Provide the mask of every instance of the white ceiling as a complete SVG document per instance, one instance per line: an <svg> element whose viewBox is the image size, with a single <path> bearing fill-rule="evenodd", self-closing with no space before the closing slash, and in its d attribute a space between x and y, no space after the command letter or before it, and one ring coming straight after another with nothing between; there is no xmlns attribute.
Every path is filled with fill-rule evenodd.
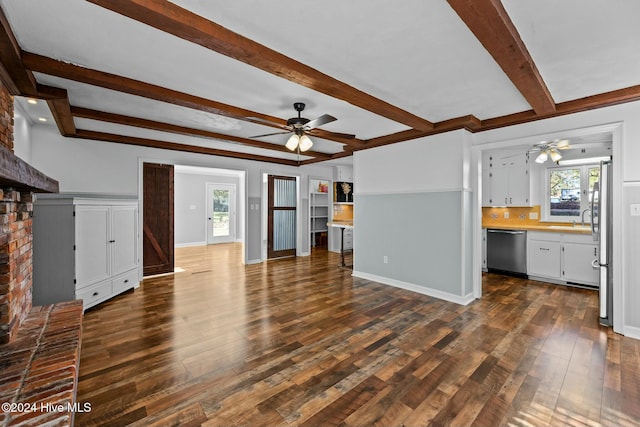
<svg viewBox="0 0 640 427"><path fill-rule="evenodd" d="M176 4L401 109L434 123L468 115L484 120L526 111L532 108L489 53L445 0L406 0L394 3L384 0L266 1L254 0L222 1L176 0ZM322 127L326 131L349 133L365 140L405 131L410 127L197 45L86 1L76 0L0 0L21 50L133 79L283 119L296 116L292 103L300 100L308 105L302 116L312 119L327 112L339 119ZM564 102L640 84L640 24L640 0L502 0L505 7L556 103ZM36 72L37 82L68 90L70 105L249 138L278 130L270 127L174 105ZM266 155L278 159L297 159L295 154L198 137L173 134L75 117L76 128ZM332 154L341 152L344 145L314 137L314 151ZM285 145L287 134L258 139L272 144Z"/></svg>

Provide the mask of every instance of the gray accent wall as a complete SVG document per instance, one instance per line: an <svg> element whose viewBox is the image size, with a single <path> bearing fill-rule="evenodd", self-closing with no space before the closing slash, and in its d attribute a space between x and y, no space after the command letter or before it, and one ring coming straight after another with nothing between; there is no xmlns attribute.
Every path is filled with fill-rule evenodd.
<svg viewBox="0 0 640 427"><path fill-rule="evenodd" d="M354 221L357 226L353 232L357 243L354 253L354 270L381 277L410 284L414 286L438 291L457 296L462 296L471 292L471 284L463 284L463 212L465 203L470 204L470 194L461 190L457 191L427 192L403 194L380 194L358 195ZM470 266L464 265L465 277L471 278ZM466 244L464 255L470 256L471 244ZM465 213L465 222L471 225L470 215ZM388 263L384 263L385 255L388 259Z"/></svg>

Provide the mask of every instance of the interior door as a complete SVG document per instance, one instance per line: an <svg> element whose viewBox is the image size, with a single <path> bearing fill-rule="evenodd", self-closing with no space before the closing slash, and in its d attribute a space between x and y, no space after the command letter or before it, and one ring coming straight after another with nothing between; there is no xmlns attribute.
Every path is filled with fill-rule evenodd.
<svg viewBox="0 0 640 427"><path fill-rule="evenodd" d="M143 170L143 274L149 275L174 272L174 169L172 165L165 165L144 163Z"/></svg>
<svg viewBox="0 0 640 427"><path fill-rule="evenodd" d="M236 217L236 188L234 184L227 184L207 183L207 244L227 243L235 241L236 233L236 225L235 221Z"/></svg>
<svg viewBox="0 0 640 427"><path fill-rule="evenodd" d="M278 258L296 255L296 220L297 198L297 185L295 177L278 176L268 175L268 244L267 251L268 258Z"/></svg>

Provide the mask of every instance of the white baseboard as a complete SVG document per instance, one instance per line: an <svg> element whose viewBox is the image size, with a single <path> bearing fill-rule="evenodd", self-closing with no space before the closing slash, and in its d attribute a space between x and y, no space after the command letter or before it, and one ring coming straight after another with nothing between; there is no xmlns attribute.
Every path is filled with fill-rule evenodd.
<svg viewBox="0 0 640 427"><path fill-rule="evenodd" d="M201 242L193 242L177 244L174 245L175 248L190 247L199 246L203 246L207 245L207 242L203 241Z"/></svg>
<svg viewBox="0 0 640 427"><path fill-rule="evenodd" d="M624 336L631 338L640 340L640 328L636 327L628 326L625 325L623 328L623 332Z"/></svg>
<svg viewBox="0 0 640 427"><path fill-rule="evenodd" d="M245 265L258 264L262 263L262 260L258 259L254 259L252 260L248 260L245 264Z"/></svg>
<svg viewBox="0 0 640 427"><path fill-rule="evenodd" d="M377 282L399 288L436 298L462 305L467 305L475 300L472 292L465 296L461 296L417 285L410 283L384 277L361 272L357 271L353 271L353 276Z"/></svg>

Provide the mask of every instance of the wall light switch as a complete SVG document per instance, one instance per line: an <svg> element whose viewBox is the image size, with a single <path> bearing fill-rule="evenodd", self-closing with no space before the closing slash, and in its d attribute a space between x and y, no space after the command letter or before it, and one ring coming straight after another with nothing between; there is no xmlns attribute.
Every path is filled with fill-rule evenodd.
<svg viewBox="0 0 640 427"><path fill-rule="evenodd" d="M509 217L509 212L507 211L508 212L504 212L503 217L504 219L508 219Z"/></svg>
<svg viewBox="0 0 640 427"><path fill-rule="evenodd" d="M538 213L536 212L530 212L529 215L529 219L531 220L535 220L539 219Z"/></svg>
<svg viewBox="0 0 640 427"><path fill-rule="evenodd" d="M640 216L640 204L631 204L630 207L630 216Z"/></svg>

